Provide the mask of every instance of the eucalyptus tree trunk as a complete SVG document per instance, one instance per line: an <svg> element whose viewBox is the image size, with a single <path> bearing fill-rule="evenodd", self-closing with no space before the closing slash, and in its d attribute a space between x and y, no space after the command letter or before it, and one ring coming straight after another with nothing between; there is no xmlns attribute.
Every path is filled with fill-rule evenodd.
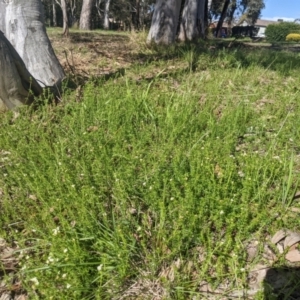
<svg viewBox="0 0 300 300"><path fill-rule="evenodd" d="M199 37L199 32L197 24L198 2L200 0L186 0L183 8L180 26L180 29L178 39L183 42L187 41L191 41Z"/></svg>
<svg viewBox="0 0 300 300"><path fill-rule="evenodd" d="M207 6L208 11L210 11L212 4L212 0L208 0L207 3L208 3Z"/></svg>
<svg viewBox="0 0 300 300"><path fill-rule="evenodd" d="M203 38L205 37L206 22L205 21L205 14L206 0L186 0L184 4L184 8L183 8L178 39L181 41L192 41L200 37Z"/></svg>
<svg viewBox="0 0 300 300"><path fill-rule="evenodd" d="M9 109L13 109L21 105L26 104L30 104L34 101L34 96L38 96L42 93L42 89L39 84L28 71L23 61L17 52L11 44L7 39L1 31L0 33L0 63L1 67L0 82L0 110L3 110L5 105Z"/></svg>
<svg viewBox="0 0 300 300"><path fill-rule="evenodd" d="M7 38L23 60L28 70L39 83L43 86L53 86L59 84L64 77L64 72L54 52L46 32L44 24L43 6L40 0L10 0L10 1L1 6L0 19L4 18L4 24L2 21L0 30L2 30Z"/></svg>
<svg viewBox="0 0 300 300"><path fill-rule="evenodd" d="M100 7L102 0L95 0L95 6L97 10L97 12L100 18L102 18L102 15Z"/></svg>
<svg viewBox="0 0 300 300"><path fill-rule="evenodd" d="M104 29L108 30L109 28L109 16L110 4L110 0L105 0L104 11L104 16L103 25Z"/></svg>
<svg viewBox="0 0 300 300"><path fill-rule="evenodd" d="M0 83L0 97L10 109L22 103L30 104L32 101L31 95L29 98L29 90L33 91L35 95L40 94L42 87L51 87L55 89L59 88L62 80L65 76L64 72L54 52L49 39L47 35L43 21L43 8L41 0L12 0L5 2L0 0L0 29L4 34L1 35L0 60Z"/></svg>
<svg viewBox="0 0 300 300"><path fill-rule="evenodd" d="M67 8L66 0L61 0L60 6L61 6L63 17L63 34L64 36L68 36L69 32L69 24Z"/></svg>
<svg viewBox="0 0 300 300"><path fill-rule="evenodd" d="M52 0L52 6L53 22L53 26L56 27L57 27L57 17L56 8L56 4L54 0Z"/></svg>
<svg viewBox="0 0 300 300"><path fill-rule="evenodd" d="M147 42L149 43L153 42L157 44L164 44L168 45L174 42L176 38L177 28L178 24L181 5L182 0L157 0L154 10L152 21L149 33L147 38Z"/></svg>
<svg viewBox="0 0 300 300"><path fill-rule="evenodd" d="M91 30L91 22L92 8L94 4L94 0L83 0L82 8L80 18L80 23L79 28L82 30Z"/></svg>

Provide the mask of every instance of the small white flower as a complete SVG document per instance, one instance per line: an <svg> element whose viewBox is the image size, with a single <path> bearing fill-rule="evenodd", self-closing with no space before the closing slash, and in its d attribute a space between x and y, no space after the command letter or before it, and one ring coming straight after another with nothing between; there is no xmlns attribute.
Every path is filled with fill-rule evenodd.
<svg viewBox="0 0 300 300"><path fill-rule="evenodd" d="M35 277L34 277L29 280L35 284L33 285L39 285L39 282L37 278Z"/></svg>
<svg viewBox="0 0 300 300"><path fill-rule="evenodd" d="M69 252L68 251L68 249L66 248L62 251L65 253Z"/></svg>
<svg viewBox="0 0 300 300"><path fill-rule="evenodd" d="M240 270L241 272L245 272L245 268L241 268Z"/></svg>
<svg viewBox="0 0 300 300"><path fill-rule="evenodd" d="M174 197L171 197L170 200L173 201L174 199Z"/></svg>
<svg viewBox="0 0 300 300"><path fill-rule="evenodd" d="M73 185L71 185L72 188L76 188L75 187L74 183Z"/></svg>
<svg viewBox="0 0 300 300"><path fill-rule="evenodd" d="M97 265L97 270L100 272L102 269L103 265L101 263L98 267Z"/></svg>
<svg viewBox="0 0 300 300"><path fill-rule="evenodd" d="M60 231L60 227L58 227L52 230L54 236L56 236Z"/></svg>
<svg viewBox="0 0 300 300"><path fill-rule="evenodd" d="M220 212L220 215L223 215L224 213L224 211L222 209Z"/></svg>
<svg viewBox="0 0 300 300"><path fill-rule="evenodd" d="M58 165L62 165L62 163L60 162L58 162Z"/></svg>
<svg viewBox="0 0 300 300"><path fill-rule="evenodd" d="M146 182L143 182L143 186L146 186Z"/></svg>
<svg viewBox="0 0 300 300"><path fill-rule="evenodd" d="M68 289L72 286L69 284L67 284L66 287Z"/></svg>
<svg viewBox="0 0 300 300"><path fill-rule="evenodd" d="M242 171L238 171L238 175L241 177L244 177L245 175Z"/></svg>
<svg viewBox="0 0 300 300"><path fill-rule="evenodd" d="M50 256L49 256L46 262L48 264L54 262L54 258L53 258Z"/></svg>
<svg viewBox="0 0 300 300"><path fill-rule="evenodd" d="M62 273L62 278L66 278L67 276L67 274L65 272L63 275Z"/></svg>
<svg viewBox="0 0 300 300"><path fill-rule="evenodd" d="M152 190L152 186L151 187L150 185L149 190Z"/></svg>

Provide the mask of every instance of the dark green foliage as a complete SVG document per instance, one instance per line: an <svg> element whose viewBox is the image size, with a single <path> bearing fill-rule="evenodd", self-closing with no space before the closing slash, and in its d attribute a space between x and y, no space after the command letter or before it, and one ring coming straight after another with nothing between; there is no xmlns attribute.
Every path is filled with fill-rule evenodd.
<svg viewBox="0 0 300 300"><path fill-rule="evenodd" d="M273 42L277 42L284 41L286 40L286 36L291 33L295 33L300 32L300 24L298 24L290 22L283 22L276 24L272 24L267 27L265 33L268 41Z"/></svg>

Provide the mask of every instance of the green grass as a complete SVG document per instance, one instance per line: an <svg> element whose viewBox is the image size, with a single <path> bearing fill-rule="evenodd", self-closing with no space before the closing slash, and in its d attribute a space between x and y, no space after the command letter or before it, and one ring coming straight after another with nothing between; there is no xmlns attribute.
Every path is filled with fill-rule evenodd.
<svg viewBox="0 0 300 300"><path fill-rule="evenodd" d="M196 47L169 50L161 60L160 53L154 52L145 58L145 63L133 65L125 77L103 81L91 81L84 86L83 95L79 102L75 100L75 93L66 89L61 105L55 106L43 105L36 110L24 107L16 120L12 113L1 114L0 123L0 236L13 245L18 242L20 263L17 275L21 280L31 299L121 299L122 295L132 299L151 299L156 292L163 299L202 299L199 289L201 282L205 281L216 287L225 280L229 281L229 289L243 289L246 284L246 275L252 264L246 262L245 242L255 238L261 241L281 228L299 229L298 219L289 216L289 207L297 205L293 202L299 170L299 97L298 54L242 49L209 51L203 47L199 53ZM171 65L183 66L175 70L168 71ZM261 260L260 252L252 265ZM151 79L145 78L153 72Z"/></svg>

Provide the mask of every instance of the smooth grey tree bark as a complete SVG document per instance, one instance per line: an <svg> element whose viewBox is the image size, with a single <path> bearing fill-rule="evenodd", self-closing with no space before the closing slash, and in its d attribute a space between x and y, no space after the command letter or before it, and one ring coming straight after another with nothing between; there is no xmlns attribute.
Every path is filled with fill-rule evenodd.
<svg viewBox="0 0 300 300"><path fill-rule="evenodd" d="M181 5L182 0L157 0L155 6L150 29L147 39L148 44L149 43L153 42L157 44L163 44L167 45L173 43L176 38L177 28L178 24Z"/></svg>
<svg viewBox="0 0 300 300"><path fill-rule="evenodd" d="M105 0L104 10L104 14L103 25L104 29L108 30L109 28L109 16L110 4L110 0Z"/></svg>
<svg viewBox="0 0 300 300"><path fill-rule="evenodd" d="M187 41L191 41L199 37L199 32L197 24L198 4L199 0L186 0L183 8L180 26L180 29L178 39L183 42Z"/></svg>
<svg viewBox="0 0 300 300"><path fill-rule="evenodd" d="M40 0L11 0L2 4L1 3L0 19L4 18L4 23L2 20L0 30L2 30L7 38L23 60L28 70L41 86L51 86L60 85L61 81L65 76L64 72L54 52L49 39L47 35L44 23L43 7Z"/></svg>
<svg viewBox="0 0 300 300"><path fill-rule="evenodd" d="M178 39L183 42L188 41L192 41L200 37L203 38L205 37L205 31L206 27L205 22L205 6L206 0L186 0L184 4L184 8L183 8Z"/></svg>
<svg viewBox="0 0 300 300"><path fill-rule="evenodd" d="M26 104L30 104L34 101L34 96L39 96L42 92L42 88L38 83L28 71L23 61L17 52L1 31L0 32L0 64L1 68L0 81L0 108L3 108L3 104L1 104L1 99L5 105L9 109L13 109L21 105Z"/></svg>
<svg viewBox="0 0 300 300"><path fill-rule="evenodd" d="M57 4L61 7L62 11L63 19L63 34L64 36L68 36L69 32L69 22L67 9L67 5L66 0L55 0Z"/></svg>
<svg viewBox="0 0 300 300"><path fill-rule="evenodd" d="M212 0L208 0L208 8L207 6L208 11L210 11L212 4Z"/></svg>
<svg viewBox="0 0 300 300"><path fill-rule="evenodd" d="M32 96L41 94L43 86L58 90L65 75L63 70L54 52L46 32L43 20L43 7L40 0L12 0L8 1L0 0L0 28L3 32L1 36L0 53L0 97L5 104L11 109L22 104L30 104L33 100Z"/></svg>
<svg viewBox="0 0 300 300"><path fill-rule="evenodd" d="M69 23L67 9L67 5L65 0L61 0L61 5L63 16L63 34L64 36L68 36L69 32Z"/></svg>
<svg viewBox="0 0 300 300"><path fill-rule="evenodd" d="M56 6L56 2L53 0L52 1L52 5L53 21L53 26L56 27L57 27L57 19Z"/></svg>
<svg viewBox="0 0 300 300"><path fill-rule="evenodd" d="M102 2L102 0L95 0L95 6L97 10L97 12L100 18L102 18L102 14L101 11L100 6Z"/></svg>
<svg viewBox="0 0 300 300"><path fill-rule="evenodd" d="M92 8L94 4L94 0L83 0L82 8L80 17L79 28L82 30L91 30L91 22Z"/></svg>

